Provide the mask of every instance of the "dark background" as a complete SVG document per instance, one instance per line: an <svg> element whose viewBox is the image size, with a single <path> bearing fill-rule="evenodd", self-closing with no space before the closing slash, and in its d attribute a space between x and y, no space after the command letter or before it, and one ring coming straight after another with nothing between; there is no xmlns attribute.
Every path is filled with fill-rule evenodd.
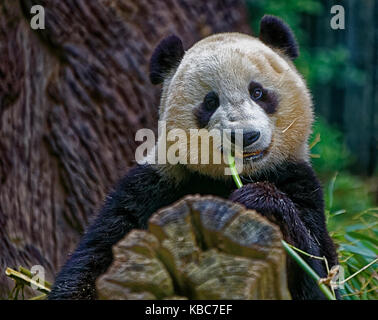
<svg viewBox="0 0 378 320"><path fill-rule="evenodd" d="M340 1L323 0L319 1L308 0L302 1L283 1L247 0L252 24L256 25L260 16L266 12L277 14L286 20L295 31L301 47L301 56L296 64L305 76L313 92L316 112L342 132L346 143L353 156L352 170L357 173L372 175L377 169L378 94L378 2L373 0L361 1L356 0ZM333 15L330 11L331 7L336 4L342 5L345 9L345 30L333 30L330 26L330 20Z"/></svg>

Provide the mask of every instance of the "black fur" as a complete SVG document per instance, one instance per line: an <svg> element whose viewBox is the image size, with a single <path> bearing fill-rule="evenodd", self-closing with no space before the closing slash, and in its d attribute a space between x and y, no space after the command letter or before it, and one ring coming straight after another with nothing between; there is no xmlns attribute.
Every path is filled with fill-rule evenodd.
<svg viewBox="0 0 378 320"><path fill-rule="evenodd" d="M289 26L283 21L277 17L269 15L265 15L261 20L260 25L260 33L259 37L261 41L270 46L280 49L288 56L292 59L299 57L299 52L298 45L295 38L293 33Z"/></svg>
<svg viewBox="0 0 378 320"><path fill-rule="evenodd" d="M54 287L49 296L50 299L92 299L96 298L95 287L95 279L104 272L112 262L112 246L133 228L145 228L149 217L154 211L175 201L180 195L172 192L173 186L161 177L150 166L138 166L133 169L119 182L114 191L108 196L105 204L99 215L83 237L78 247L59 274L55 282Z"/></svg>
<svg viewBox="0 0 378 320"><path fill-rule="evenodd" d="M210 91L205 97L203 103L193 111L196 118L199 128L203 128L207 125L210 120L211 117L219 106L219 98L218 94L213 91Z"/></svg>
<svg viewBox="0 0 378 320"><path fill-rule="evenodd" d="M254 100L258 105L264 109L266 113L271 114L275 113L277 109L278 104L278 100L276 94L271 90L266 89L262 87L262 85L257 82L253 81L251 81L249 85L248 89L251 95L252 95L254 89L257 88L261 88L263 94L261 98L257 100Z"/></svg>
<svg viewBox="0 0 378 320"><path fill-rule="evenodd" d="M203 128L207 126L207 125L210 120L211 116L213 115L214 111L210 111L205 108L204 107L202 103L201 105L197 107L194 111L194 115L195 117L199 128Z"/></svg>
<svg viewBox="0 0 378 320"><path fill-rule="evenodd" d="M254 181L237 190L232 180L226 182L187 171L187 179L176 186L167 177L163 177L151 166L138 166L130 171L120 182L113 193L111 193L99 215L83 237L78 247L57 277L48 299L96 299L95 282L96 278L107 270L112 261L112 245L116 243L134 228L146 228L149 217L157 210L172 203L188 194L210 194L235 201L257 210L271 220L279 225L287 241L300 248L314 254L327 257L330 265L338 264L335 249L326 229L323 207L322 190L310 166L304 163L287 163L275 171L254 177ZM288 259L288 277L290 291L294 299L320 299L324 298L314 281L307 276L295 263ZM321 276L327 275L322 263L313 259L306 260Z"/></svg>
<svg viewBox="0 0 378 320"><path fill-rule="evenodd" d="M337 257L335 248L326 228L322 190L320 185L311 167L304 163L295 164L290 163L279 169L279 173L269 175L265 177L257 177L256 182L244 185L241 189L236 190L231 194L230 199L257 211L279 226L286 241L311 254L318 256L325 256L331 266L337 264ZM290 258L288 258L288 283L291 294L294 299L326 299L313 280ZM310 266L322 277L327 277L324 261L303 257Z"/></svg>
<svg viewBox="0 0 378 320"><path fill-rule="evenodd" d="M178 66L184 54L182 42L178 37L174 35L170 35L162 40L156 48L153 53L150 62L150 80L152 84L159 84L163 82L165 77L170 71Z"/></svg>

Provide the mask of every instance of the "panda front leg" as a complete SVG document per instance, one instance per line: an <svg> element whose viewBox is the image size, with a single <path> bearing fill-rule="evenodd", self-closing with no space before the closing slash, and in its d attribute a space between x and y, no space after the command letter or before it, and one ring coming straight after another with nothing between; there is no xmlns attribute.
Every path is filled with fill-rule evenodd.
<svg viewBox="0 0 378 320"><path fill-rule="evenodd" d="M234 191L230 196L230 200L244 205L249 209L253 209L264 216L272 222L279 226L285 240L296 247L310 254L318 256L322 253L321 245L313 235L312 230L308 230L300 217L300 213L307 208L303 208L299 211L297 206L293 202L285 193L281 191L273 184L269 182L257 182L245 185L241 188ZM306 299L325 299L324 295L320 290L314 280L307 275L298 265L295 261L288 257L287 263L288 275L288 285L293 299L299 300ZM307 257L303 257L310 266L322 277L326 277L326 270L323 261Z"/></svg>
<svg viewBox="0 0 378 320"><path fill-rule="evenodd" d="M119 182L114 191L106 199L105 204L100 213L84 234L77 248L58 274L48 298L53 299L96 299L95 283L97 278L106 271L112 262L112 246L120 240L131 230L137 228L146 228L149 217L157 210L177 200L181 195L174 183L167 178L162 176L154 167L147 165L135 167Z"/></svg>

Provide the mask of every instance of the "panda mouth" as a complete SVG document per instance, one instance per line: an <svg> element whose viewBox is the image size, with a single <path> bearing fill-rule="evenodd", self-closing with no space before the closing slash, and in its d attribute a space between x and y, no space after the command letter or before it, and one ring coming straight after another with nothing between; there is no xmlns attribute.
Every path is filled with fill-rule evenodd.
<svg viewBox="0 0 378 320"><path fill-rule="evenodd" d="M243 159L246 160L251 160L255 161L264 157L267 150L267 149L263 150L259 150L252 152L243 152Z"/></svg>
<svg viewBox="0 0 378 320"><path fill-rule="evenodd" d="M273 143L273 138L272 140L268 147L262 150L257 150L252 152L248 152L244 151L242 156L243 158L243 160L250 161L256 161L260 160L266 156L269 152L271 148Z"/></svg>
<svg viewBox="0 0 378 320"><path fill-rule="evenodd" d="M260 150L250 151L246 151L244 150L242 154L234 149L230 152L235 156L233 157L242 158L243 158L243 161L250 161L248 162L254 161L252 162L258 161L262 159L266 156L267 156L273 144L273 138L272 140L267 148ZM222 145L220 149L223 154L223 147Z"/></svg>

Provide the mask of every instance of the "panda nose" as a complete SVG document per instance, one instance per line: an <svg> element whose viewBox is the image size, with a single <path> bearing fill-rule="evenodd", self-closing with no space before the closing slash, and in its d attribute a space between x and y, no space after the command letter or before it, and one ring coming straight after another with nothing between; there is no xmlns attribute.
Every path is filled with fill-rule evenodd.
<svg viewBox="0 0 378 320"><path fill-rule="evenodd" d="M243 146L247 146L252 144L258 140L260 136L260 132L258 131L250 130L252 131L248 131L244 132L243 130ZM232 130L231 133L231 140L235 145L235 130Z"/></svg>

